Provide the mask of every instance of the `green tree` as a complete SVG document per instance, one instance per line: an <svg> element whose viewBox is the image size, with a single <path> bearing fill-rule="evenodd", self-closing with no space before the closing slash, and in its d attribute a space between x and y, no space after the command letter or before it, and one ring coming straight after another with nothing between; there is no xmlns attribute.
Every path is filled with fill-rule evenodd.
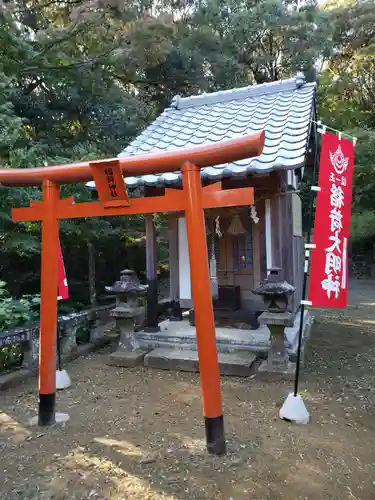
<svg viewBox="0 0 375 500"><path fill-rule="evenodd" d="M319 116L329 125L358 135L354 199L355 218L363 212L370 213L373 205L373 135L375 127L374 40L375 7L373 0L349 1L322 5L314 1L274 0L163 0L156 3L149 0L126 1L122 0L16 0L0 4L0 162L3 167L23 168L117 155L135 135L169 104L174 94L187 95L292 77L302 67L310 80L318 73L319 86L318 93ZM99 292L116 278L121 268L129 265L141 272L144 268L143 217L62 221L61 236L74 300L82 305L95 300L94 281ZM30 200L41 197L38 189L0 187L0 271L12 294L19 296L39 290L40 228L38 223L12 224L10 210L12 206L26 206ZM83 185L62 188L62 196L75 195L78 201L87 201L91 197ZM165 240L160 238L160 258L166 258Z"/></svg>
<svg viewBox="0 0 375 500"><path fill-rule="evenodd" d="M299 7L297 2L281 0L248 1L236 0L225 1L221 0L202 0L195 16L196 24L209 26L214 34L220 39L226 54L230 54L239 66L246 72L249 81L255 83L262 83L290 77L301 67L311 74L318 59L328 57L331 49L329 23L329 15L318 8L317 3L313 1L305 2L303 7Z"/></svg>

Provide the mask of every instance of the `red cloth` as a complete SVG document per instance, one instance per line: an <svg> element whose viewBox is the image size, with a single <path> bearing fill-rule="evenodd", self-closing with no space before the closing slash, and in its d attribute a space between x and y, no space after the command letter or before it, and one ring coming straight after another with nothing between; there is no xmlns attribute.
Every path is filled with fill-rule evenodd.
<svg viewBox="0 0 375 500"><path fill-rule="evenodd" d="M347 249L350 227L353 176L354 166L354 145L350 140L344 139L339 140L337 135L330 133L325 133L322 138L319 179L320 190L317 195L313 241L316 246L312 251L308 299L314 307L345 308L347 304L348 276L348 256Z"/></svg>
<svg viewBox="0 0 375 500"><path fill-rule="evenodd" d="M58 300L65 300L69 298L69 293L64 264L62 252L61 248L61 244L59 242L58 264Z"/></svg>

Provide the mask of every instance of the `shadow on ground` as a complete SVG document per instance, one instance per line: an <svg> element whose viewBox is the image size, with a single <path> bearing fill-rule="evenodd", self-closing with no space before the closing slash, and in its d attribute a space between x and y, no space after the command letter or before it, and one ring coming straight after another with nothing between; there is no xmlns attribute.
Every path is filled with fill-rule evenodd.
<svg viewBox="0 0 375 500"><path fill-rule="evenodd" d="M228 451L225 457L210 457L206 455L198 376L185 373L150 371L145 369L127 370L106 365L107 351L70 364L68 369L75 385L58 396L58 410L69 412L71 419L65 427L29 428L25 424L34 413L36 402L35 380L2 394L0 414L1 498L5 500L76 500L80 499L135 500L209 500L321 500L375 500L375 482L373 450L375 445L374 350L374 326L365 322L371 319L372 307L354 304L355 309L348 309L344 315L335 311L319 313L309 348L306 368L303 373L301 390L312 416L309 426L294 426L278 419L278 409L291 388L287 383L262 383L253 379L223 378L222 384ZM371 304L371 299L359 295L359 300Z"/></svg>

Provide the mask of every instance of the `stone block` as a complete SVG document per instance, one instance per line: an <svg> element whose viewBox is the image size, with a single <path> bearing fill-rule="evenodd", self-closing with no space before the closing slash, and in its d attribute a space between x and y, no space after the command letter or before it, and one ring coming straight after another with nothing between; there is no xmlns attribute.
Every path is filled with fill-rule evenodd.
<svg viewBox="0 0 375 500"><path fill-rule="evenodd" d="M199 365L198 352L193 350L183 349L179 349L157 348L146 355L144 361L145 366L151 368L169 370L175 370L193 372L199 372ZM246 377L252 375L254 371L253 365L256 359L255 354L248 352L237 352L228 353L219 353L218 356L220 375L237 376L242 376Z"/></svg>
<svg viewBox="0 0 375 500"><path fill-rule="evenodd" d="M303 344L301 349L301 353L300 362L301 367L305 366L306 360L307 348L306 344ZM297 352L294 352L293 354L292 352L289 358L292 363L296 363L297 359Z"/></svg>
<svg viewBox="0 0 375 500"><path fill-rule="evenodd" d="M261 324L274 325L291 326L293 325L294 315L288 312L274 313L275 312L264 311L258 318L259 323Z"/></svg>
<svg viewBox="0 0 375 500"><path fill-rule="evenodd" d="M132 351L120 348L117 351L109 355L108 364L113 366L124 367L132 367L137 366L143 364L144 357L147 353L147 351L139 349Z"/></svg>
<svg viewBox="0 0 375 500"><path fill-rule="evenodd" d="M279 380L293 381L295 376L295 371L296 367L295 363L289 362L287 369L277 369L273 367L267 361L263 361L259 367L256 374L256 378L260 380L269 381L281 381Z"/></svg>

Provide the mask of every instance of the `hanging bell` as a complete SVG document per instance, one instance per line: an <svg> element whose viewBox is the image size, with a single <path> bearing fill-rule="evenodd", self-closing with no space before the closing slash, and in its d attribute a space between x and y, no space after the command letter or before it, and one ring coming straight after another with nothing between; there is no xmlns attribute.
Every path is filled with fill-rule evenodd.
<svg viewBox="0 0 375 500"><path fill-rule="evenodd" d="M240 235L246 233L246 231L244 228L239 214L235 214L233 218L227 231L227 233L228 233L234 236Z"/></svg>

